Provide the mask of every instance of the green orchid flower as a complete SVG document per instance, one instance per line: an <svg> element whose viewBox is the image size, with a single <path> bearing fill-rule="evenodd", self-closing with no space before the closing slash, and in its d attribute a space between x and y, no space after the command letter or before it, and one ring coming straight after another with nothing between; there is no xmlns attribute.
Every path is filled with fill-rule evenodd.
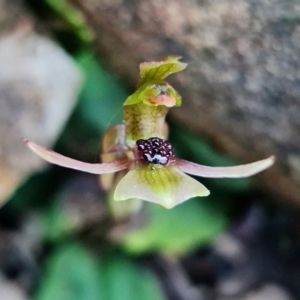
<svg viewBox="0 0 300 300"><path fill-rule="evenodd" d="M191 198L198 196L208 196L210 192L205 186L187 174L203 177L216 178L239 178L253 175L266 169L274 163L274 156L263 160L248 164L230 167L211 167L197 164L175 157L173 147L167 140L168 128L165 122L165 116L171 107L181 105L181 98L174 88L164 80L167 76L185 69L187 65L179 61L180 57L170 56L163 61L159 62L141 63L140 68L140 79L137 91L127 98L124 104L124 124L116 125L108 129L102 138L102 152L101 157L102 163L96 164L85 163L59 154L27 140L25 142L31 150L47 161L60 166L95 174L101 174L101 182L104 189L108 191L113 191L112 198L117 201L140 199L162 205L166 208L171 208Z"/></svg>

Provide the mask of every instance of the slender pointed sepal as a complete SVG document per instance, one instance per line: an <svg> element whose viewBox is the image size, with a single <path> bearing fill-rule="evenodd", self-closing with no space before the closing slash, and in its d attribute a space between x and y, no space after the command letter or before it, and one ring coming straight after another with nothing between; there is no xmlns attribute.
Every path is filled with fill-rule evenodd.
<svg viewBox="0 0 300 300"><path fill-rule="evenodd" d="M127 157L123 157L116 159L112 161L99 164L94 164L82 162L62 155L46 148L35 143L31 141L24 139L24 141L30 149L42 158L47 161L53 164L68 168L86 172L94 174L102 174L111 173L123 170L129 167L130 163Z"/></svg>
<svg viewBox="0 0 300 300"><path fill-rule="evenodd" d="M239 178L251 176L263 171L273 165L275 158L274 156L269 157L269 158L255 162L243 165L226 167L211 167L198 164L194 163L181 159L176 158L176 162L175 164L182 172L197 176L209 178Z"/></svg>
<svg viewBox="0 0 300 300"><path fill-rule="evenodd" d="M121 180L115 190L114 199L118 201L134 198L138 198L147 201L159 204L169 209L191 198L198 196L208 196L209 192L203 185L196 180L186 175L182 172L172 165L164 166L152 164L139 164L137 163Z"/></svg>

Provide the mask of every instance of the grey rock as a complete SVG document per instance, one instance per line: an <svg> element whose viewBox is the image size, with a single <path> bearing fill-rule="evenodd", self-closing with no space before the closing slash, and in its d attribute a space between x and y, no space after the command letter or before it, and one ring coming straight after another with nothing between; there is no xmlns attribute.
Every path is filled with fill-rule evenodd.
<svg viewBox="0 0 300 300"><path fill-rule="evenodd" d="M21 13L15 20L14 26L10 26L8 31L0 33L0 141L0 204L4 202L24 178L34 170L42 167L42 161L25 148L21 138L27 138L49 147L54 142L70 114L75 103L82 83L82 74L73 61L60 46L45 36L38 34L34 28L34 20L29 18L27 12ZM8 10L7 14L16 12ZM0 4L6 5L6 1Z"/></svg>
<svg viewBox="0 0 300 300"><path fill-rule="evenodd" d="M159 60L166 55L173 54L181 55L189 65L185 71L173 77L171 81L184 98L182 108L172 110L171 114L173 119L209 139L215 146L246 163L273 154L277 155L277 165L259 176L260 183L277 196L295 205L300 205L299 173L300 145L299 117L300 109L300 3L296 0L285 1L277 0L227 0L223 1L213 0L186 1L174 0L133 1L119 0L108 1L88 0L69 0L87 16L87 21L94 30L99 52L118 74L134 84L138 76L138 64L143 61Z"/></svg>

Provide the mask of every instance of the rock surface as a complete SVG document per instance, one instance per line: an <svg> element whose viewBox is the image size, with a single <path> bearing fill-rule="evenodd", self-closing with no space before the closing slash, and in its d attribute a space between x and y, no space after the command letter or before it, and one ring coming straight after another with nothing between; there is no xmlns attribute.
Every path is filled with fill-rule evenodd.
<svg viewBox="0 0 300 300"><path fill-rule="evenodd" d="M277 155L277 165L259 177L261 183L281 199L286 200L295 205L300 206L300 117L300 71L300 5L299 1L261 0L230 0L220 1L214 0L188 1L172 0L165 1L155 0L128 1L122 0L103 1L95 0L68 0L86 15L86 20L95 32L95 43L101 56L111 65L118 74L135 84L138 77L137 67L140 62L159 59L170 54L182 55L184 61L190 64L184 72L175 76L171 81L183 96L183 108L171 111L172 118L198 133L207 137L222 150L245 162L263 158L272 154Z"/></svg>
<svg viewBox="0 0 300 300"><path fill-rule="evenodd" d="M42 161L27 150L22 142L22 138L32 139L46 146L50 146L55 140L75 104L82 81L82 75L68 55L56 44L47 37L37 33L34 18L16 1L2 1L0 3L0 22L1 26L0 35L0 138L0 204L4 202L20 183L33 169L41 166Z"/></svg>

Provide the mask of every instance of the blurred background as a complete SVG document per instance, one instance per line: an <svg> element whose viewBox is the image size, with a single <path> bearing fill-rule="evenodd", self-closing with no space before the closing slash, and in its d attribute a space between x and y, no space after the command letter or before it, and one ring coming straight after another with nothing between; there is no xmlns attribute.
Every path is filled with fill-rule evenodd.
<svg viewBox="0 0 300 300"><path fill-rule="evenodd" d="M300 59L300 3L296 0L189 0L185 1L175 0L109 0L0 0L0 203L0 300L133 300L245 300L279 300L300 299ZM138 78L140 62L157 61L170 54L179 55L189 64L186 70L171 77L169 81L183 97L182 108L173 108L168 116L170 139L179 157L212 166L226 166L253 161L276 155L276 166L252 178L242 179L201 179L211 192L210 197L193 199L171 210L147 203L140 212L124 219L112 219L97 177L45 164L21 143L24 137L71 157L88 162L99 161L101 135L109 126L122 122L122 103L134 91Z"/></svg>

